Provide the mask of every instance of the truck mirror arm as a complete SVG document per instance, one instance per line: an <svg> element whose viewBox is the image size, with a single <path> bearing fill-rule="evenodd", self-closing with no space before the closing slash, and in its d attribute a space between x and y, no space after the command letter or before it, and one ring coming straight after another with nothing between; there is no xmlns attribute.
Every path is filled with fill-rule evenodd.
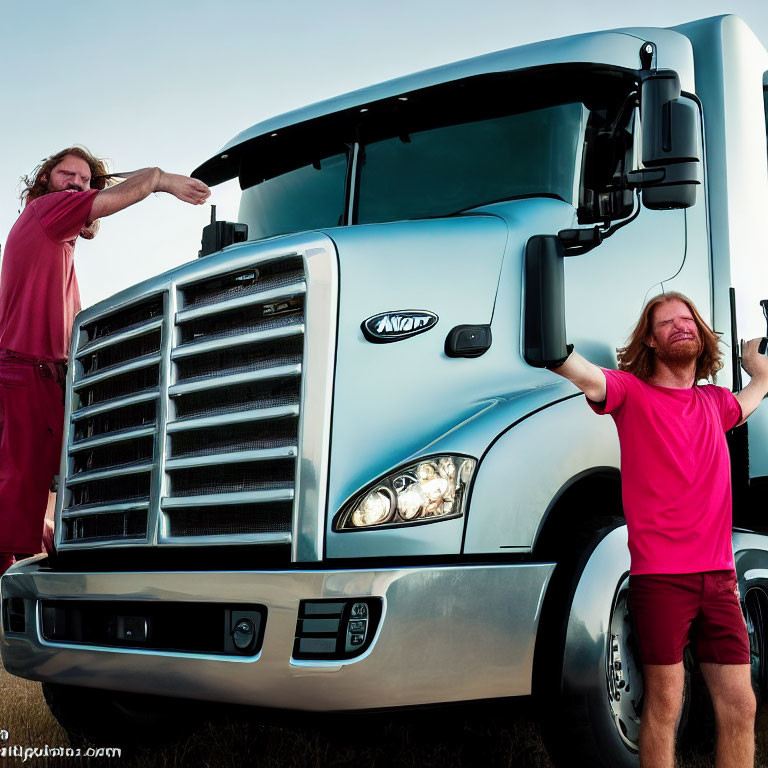
<svg viewBox="0 0 768 768"><path fill-rule="evenodd" d="M557 236L563 247L563 257L583 255L599 245L607 238L636 219L640 211L640 201L638 192L635 208L632 214L624 220L612 225L608 224L603 230L598 226L588 229L567 229L559 231Z"/></svg>

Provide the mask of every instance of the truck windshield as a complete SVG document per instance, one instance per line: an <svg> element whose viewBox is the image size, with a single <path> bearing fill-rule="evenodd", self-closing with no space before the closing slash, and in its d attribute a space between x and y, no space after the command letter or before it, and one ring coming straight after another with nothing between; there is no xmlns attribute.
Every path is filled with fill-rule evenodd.
<svg viewBox="0 0 768 768"><path fill-rule="evenodd" d="M330 114L257 137L241 147L238 163L242 190L240 220L249 225L249 238L258 239L285 233L347 225L447 216L497 201L533 196L554 197L581 208L586 175L582 173L584 149L608 135L612 142L619 133L612 122L634 86L631 72L573 65L548 67L536 72L490 74L447 83ZM610 179L614 169L605 161L596 171Z"/></svg>
<svg viewBox="0 0 768 768"><path fill-rule="evenodd" d="M347 161L347 154L337 154L319 161L305 165L251 186L243 192L240 209L240 220L249 225L249 239L259 239L280 234L339 225L344 223L345 184Z"/></svg>
<svg viewBox="0 0 768 768"><path fill-rule="evenodd" d="M583 143L587 114L581 103L571 103L488 119L441 127L374 142L365 146L358 190L357 224L448 215L490 202L529 196L553 196L574 204L579 188L575 183L579 151Z"/></svg>

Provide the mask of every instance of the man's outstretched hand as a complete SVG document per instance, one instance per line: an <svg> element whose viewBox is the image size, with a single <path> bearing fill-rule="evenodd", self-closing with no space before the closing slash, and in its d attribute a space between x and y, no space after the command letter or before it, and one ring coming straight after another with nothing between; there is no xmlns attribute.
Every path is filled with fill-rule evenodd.
<svg viewBox="0 0 768 768"><path fill-rule="evenodd" d="M211 192L209 188L202 182L196 179L182 175L167 173L161 170L161 176L158 185L158 191L162 191L167 192L173 195L178 199L191 204L199 205L204 204L210 196Z"/></svg>
<svg viewBox="0 0 768 768"><path fill-rule="evenodd" d="M743 417L741 423L745 421L752 412L756 409L768 392L768 357L759 353L760 337L742 343L742 366L751 379L747 386L735 395L741 406Z"/></svg>
<svg viewBox="0 0 768 768"><path fill-rule="evenodd" d="M756 338L748 341L742 342L742 367L751 378L757 378L761 377L768 380L768 357L758 352L761 338Z"/></svg>

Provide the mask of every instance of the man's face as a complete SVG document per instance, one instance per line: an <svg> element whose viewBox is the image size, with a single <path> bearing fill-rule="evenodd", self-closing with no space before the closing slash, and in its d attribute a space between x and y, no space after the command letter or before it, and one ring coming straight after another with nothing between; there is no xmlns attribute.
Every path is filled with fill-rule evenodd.
<svg viewBox="0 0 768 768"><path fill-rule="evenodd" d="M647 344L654 349L658 358L670 362L686 363L696 359L701 352L702 342L698 328L691 312L687 305L679 299L672 299L654 307L651 318L651 334L647 340Z"/></svg>
<svg viewBox="0 0 768 768"><path fill-rule="evenodd" d="M71 189L83 191L90 189L91 173L90 168L87 162L81 158L74 155L67 155L51 170L47 185L48 192L56 192Z"/></svg>

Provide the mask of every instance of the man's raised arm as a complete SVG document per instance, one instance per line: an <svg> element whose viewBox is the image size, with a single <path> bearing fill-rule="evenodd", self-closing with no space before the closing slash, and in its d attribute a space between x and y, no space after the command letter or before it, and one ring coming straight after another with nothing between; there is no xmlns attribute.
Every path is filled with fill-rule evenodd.
<svg viewBox="0 0 768 768"><path fill-rule="evenodd" d="M607 391L605 375L599 367L573 351L559 367L549 369L569 380L579 388L590 400L599 403L605 400Z"/></svg>
<svg viewBox="0 0 768 768"><path fill-rule="evenodd" d="M88 226L96 220L124 209L144 199L151 193L160 191L169 193L187 203L199 205L204 203L210 195L210 190L203 182L183 175L166 173L159 168L147 168L127 173L114 175L125 177L125 181L100 191L95 197L88 221Z"/></svg>

